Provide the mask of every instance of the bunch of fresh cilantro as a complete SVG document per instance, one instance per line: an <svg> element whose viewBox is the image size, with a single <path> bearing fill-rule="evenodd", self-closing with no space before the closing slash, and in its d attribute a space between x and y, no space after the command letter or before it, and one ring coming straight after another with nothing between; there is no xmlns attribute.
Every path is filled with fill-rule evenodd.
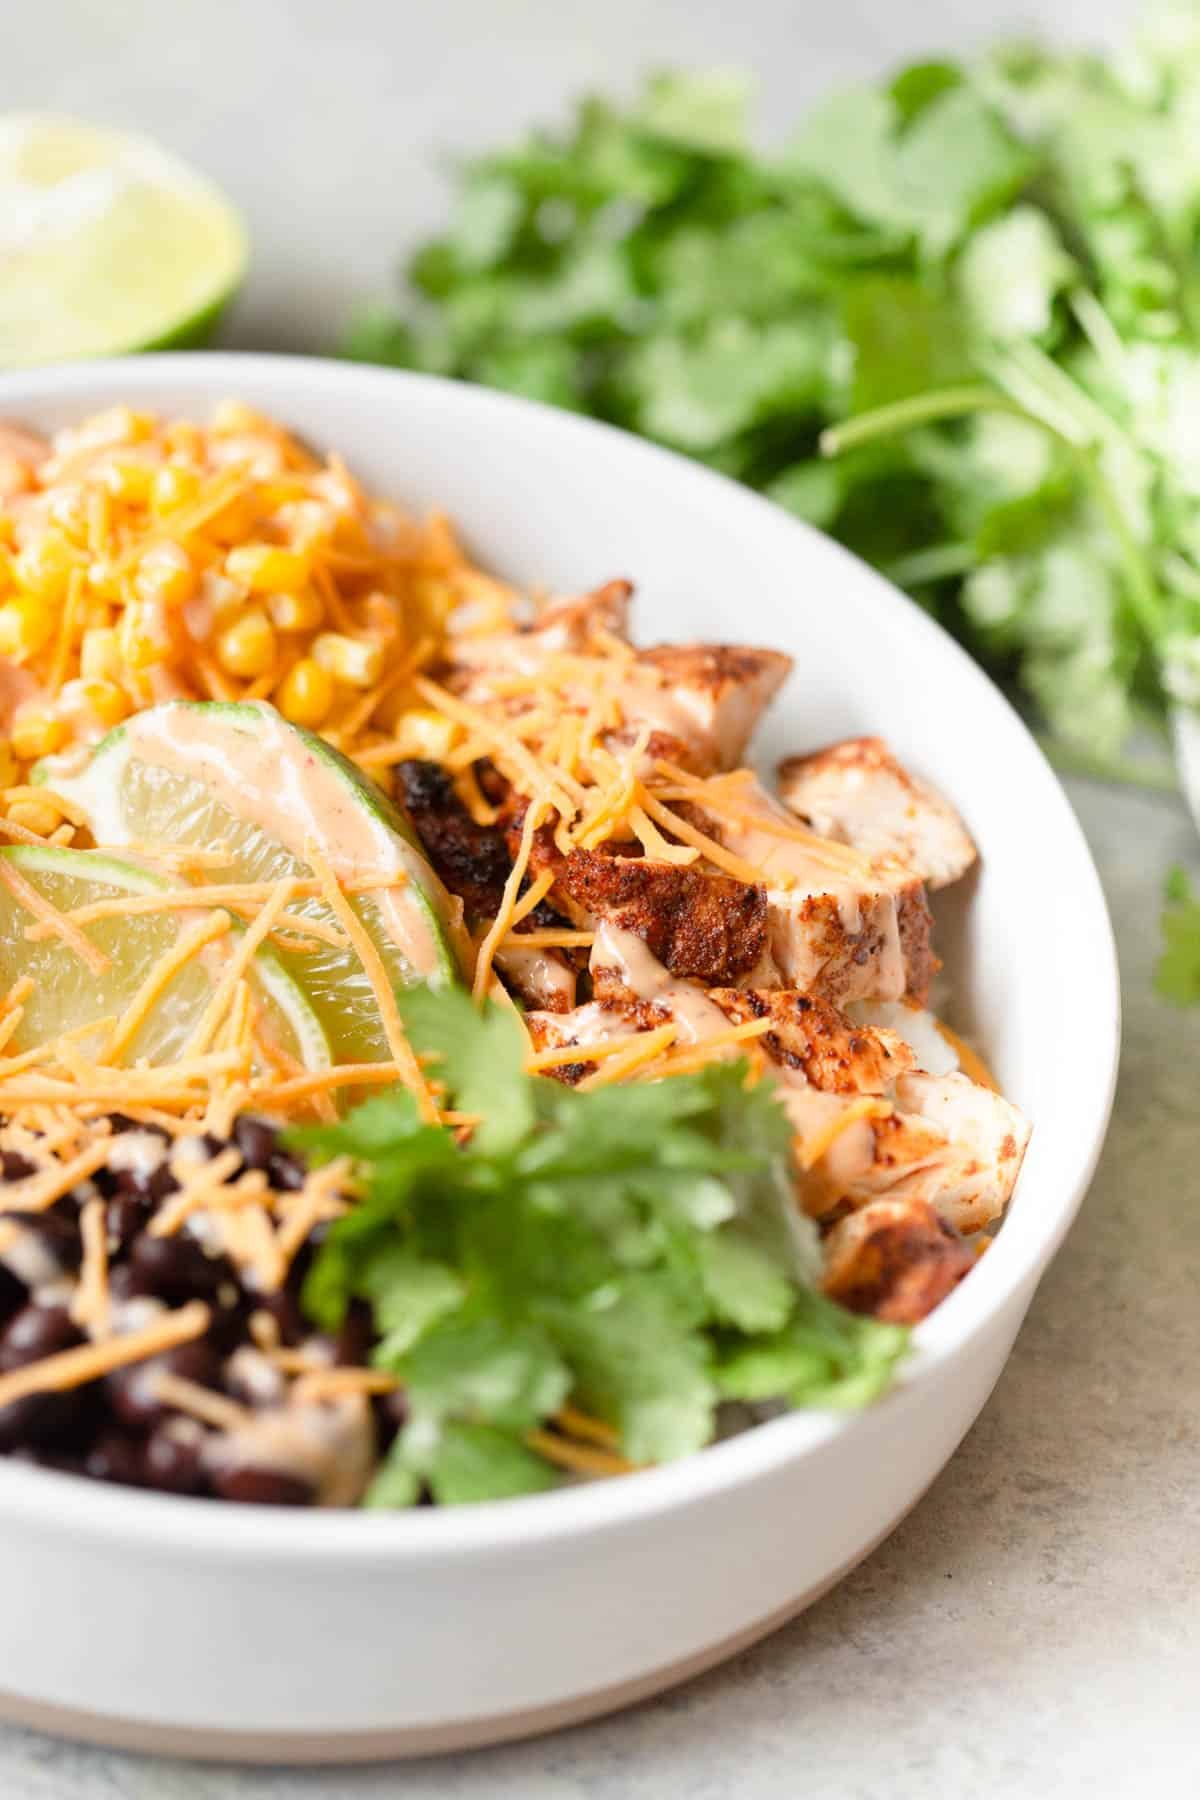
<svg viewBox="0 0 1200 1800"><path fill-rule="evenodd" d="M1128 754L1136 725L1161 729L1171 703L1200 704L1200 11L1191 3L1158 15L1129 48L1105 57L1017 49L971 64L919 63L884 84L821 104L781 150L756 152L745 131L745 85L726 75L657 78L631 107L589 99L562 133L540 133L463 167L450 228L411 258L406 299L361 318L345 347L354 356L471 378L618 422L741 479L837 536L908 588L1024 700L1065 762L1170 783L1168 758Z"/></svg>
<svg viewBox="0 0 1200 1800"><path fill-rule="evenodd" d="M711 1440L722 1399L837 1407L864 1405L887 1386L908 1339L905 1330L856 1317L823 1298L810 1284L820 1259L812 1227L798 1214L789 1179L790 1126L768 1083L747 1087L745 1064L724 1061L696 1074L581 1093L524 1073L523 1037L511 1011L476 1011L467 995L415 989L401 998L406 1028L417 1049L431 1053L458 1109L480 1120L464 1147L448 1129L422 1123L411 1095L401 1088L368 1102L338 1125L297 1131L293 1140L313 1158L349 1154L364 1181L364 1198L333 1229L306 1282L304 1304L318 1324L334 1330L355 1298L370 1302L380 1337L374 1360L404 1382L409 1419L368 1495L368 1505L404 1506L426 1494L450 1504L528 1493L557 1485L559 1472L526 1441L569 1401L609 1424L629 1461L646 1464L686 1455Z"/></svg>

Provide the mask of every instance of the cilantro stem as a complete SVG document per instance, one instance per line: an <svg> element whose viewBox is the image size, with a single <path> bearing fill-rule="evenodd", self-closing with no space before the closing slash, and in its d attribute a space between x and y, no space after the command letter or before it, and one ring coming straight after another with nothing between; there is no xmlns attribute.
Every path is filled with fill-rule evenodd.
<svg viewBox="0 0 1200 1800"><path fill-rule="evenodd" d="M1158 640L1165 626L1165 607L1149 561L1130 529L1118 498L1102 471L1094 453L1081 452L1078 461L1089 483L1093 495L1111 530L1125 576L1129 602L1136 620L1152 645Z"/></svg>
<svg viewBox="0 0 1200 1800"><path fill-rule="evenodd" d="M942 580L963 577L976 566L978 559L974 546L967 542L947 542L899 558L882 568L882 574L898 586L910 588Z"/></svg>
<svg viewBox="0 0 1200 1800"><path fill-rule="evenodd" d="M912 396L865 412L823 431L818 441L823 456L834 457L863 444L919 426L969 416L982 410L995 410L1018 414L1022 410L995 388L981 383L946 388Z"/></svg>

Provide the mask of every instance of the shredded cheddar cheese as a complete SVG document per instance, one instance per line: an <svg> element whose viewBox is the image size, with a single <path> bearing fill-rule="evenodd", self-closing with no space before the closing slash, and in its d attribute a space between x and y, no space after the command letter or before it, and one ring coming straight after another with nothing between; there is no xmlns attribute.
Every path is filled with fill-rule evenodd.
<svg viewBox="0 0 1200 1800"><path fill-rule="evenodd" d="M109 1337L101 1342L82 1345L0 1375L0 1408L33 1394L66 1391L96 1379L120 1367L143 1361L203 1335L211 1320L210 1308L202 1301L193 1301L174 1312L168 1312L139 1331Z"/></svg>

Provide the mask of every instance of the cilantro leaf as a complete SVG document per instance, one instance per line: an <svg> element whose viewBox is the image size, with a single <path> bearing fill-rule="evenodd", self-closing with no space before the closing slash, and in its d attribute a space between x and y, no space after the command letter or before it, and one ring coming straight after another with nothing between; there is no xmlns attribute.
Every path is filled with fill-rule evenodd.
<svg viewBox="0 0 1200 1800"><path fill-rule="evenodd" d="M406 1031L417 1052L437 1056L437 1075L445 1081L458 1109L480 1117L473 1139L478 1151L501 1153L526 1137L533 1120L532 1083L523 1071L523 1038L518 1020L508 1009L492 1005L481 1016L464 990L441 991L417 983L398 998Z"/></svg>
<svg viewBox="0 0 1200 1800"><path fill-rule="evenodd" d="M747 1086L745 1065L725 1060L693 1074L582 1093L526 1074L511 1014L490 1006L478 1012L464 994L414 992L401 1001L415 1044L433 1056L455 1102L484 1116L464 1147L447 1130L424 1124L404 1089L378 1096L337 1124L296 1131L290 1139L315 1157L350 1156L363 1189L361 1200L332 1226L304 1286L303 1303L320 1326L334 1329L353 1300L370 1304L378 1337L373 1359L402 1381L410 1420L367 1496L369 1506L415 1504L426 1492L448 1503L537 1490L558 1477L523 1441L571 1400L615 1427L624 1454L639 1464L690 1454L713 1438L721 1395L737 1386L720 1361L735 1338L747 1356L804 1326L805 1365L779 1364L788 1381L771 1398L801 1397L804 1377L824 1405L836 1391L866 1400L885 1383L905 1336L889 1336L890 1358L880 1360L863 1325L826 1302L810 1310L820 1258L814 1227L799 1213L790 1182L791 1126L768 1083Z"/></svg>
<svg viewBox="0 0 1200 1800"><path fill-rule="evenodd" d="M457 1505L537 1493L558 1485L559 1476L549 1464L512 1435L487 1424L455 1421L443 1424L420 1463L434 1500L443 1505Z"/></svg>
<svg viewBox="0 0 1200 1800"><path fill-rule="evenodd" d="M929 59L811 109L779 153L754 149L744 81L726 71L657 74L628 106L593 96L561 124L462 166L447 226L409 261L409 290L395 306L370 308L351 329L346 353L475 379L601 417L659 440L765 492L902 581L1085 764L1134 768L1120 753L1135 721L1165 721L1170 702L1200 694L1200 392L1200 167L1193 153L1200 33L1177 22L1142 30L1132 48L1089 56L1029 45L960 63Z"/></svg>

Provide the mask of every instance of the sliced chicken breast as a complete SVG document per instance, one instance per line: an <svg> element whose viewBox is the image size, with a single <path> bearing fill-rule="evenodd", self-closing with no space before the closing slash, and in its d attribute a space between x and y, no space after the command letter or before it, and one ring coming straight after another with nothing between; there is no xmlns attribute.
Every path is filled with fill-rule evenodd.
<svg viewBox="0 0 1200 1800"><path fill-rule="evenodd" d="M927 1202L958 1232L972 1232L999 1217L1011 1196L1029 1135L1028 1123L1010 1102L958 1072L936 1075L917 1069L912 1050L897 1033L855 1024L829 1004L796 992L702 988L668 974L638 935L606 924L598 930L590 964L597 1000L570 1013L529 1018L536 1042L580 1045L580 1063L562 1078L578 1079L588 1068L587 1043L676 1021L683 1045L721 1036L729 1024L769 1017L773 1027L758 1041L775 1066L780 1098L795 1127L798 1193L804 1209L816 1219L831 1219L883 1197ZM736 1056L739 1047L730 1043L723 1053Z"/></svg>
<svg viewBox="0 0 1200 1800"><path fill-rule="evenodd" d="M646 725L689 746L691 766L702 772L733 769L740 763L757 724L791 671L792 659L778 651L731 645L694 644L661 646L640 652L630 665L620 693L620 703L629 725Z"/></svg>
<svg viewBox="0 0 1200 1800"><path fill-rule="evenodd" d="M689 866L575 850L563 861L555 888L587 923L601 920L637 936L671 975L697 980L706 986L734 984L758 965L767 943L767 902L764 890L725 876L704 874Z"/></svg>
<svg viewBox="0 0 1200 1800"><path fill-rule="evenodd" d="M822 1284L826 1294L854 1312L887 1322L913 1325L928 1315L972 1268L975 1259L972 1250L927 1200L886 1198L875 1200L834 1224L824 1241L825 1270Z"/></svg>
<svg viewBox="0 0 1200 1800"><path fill-rule="evenodd" d="M731 803L708 823L713 835L750 866L761 871L768 899L768 945L782 986L815 993L840 1005L856 1000L898 1000L907 993L923 1002L937 964L931 948L932 922L921 881L897 866L876 862L856 849L830 842L798 825L750 774L738 777Z"/></svg>
<svg viewBox="0 0 1200 1800"><path fill-rule="evenodd" d="M879 737L863 737L843 741L812 754L788 759L779 766L780 794L788 807L809 822L815 832L855 847L874 858L890 858L933 889L959 880L977 858L976 848L956 810L927 783L911 775Z"/></svg>
<svg viewBox="0 0 1200 1800"><path fill-rule="evenodd" d="M452 637L447 645L454 673L453 686L483 697L488 691L488 676L536 675L549 655L586 654L594 650L597 632L622 640L626 639L632 583L616 579L580 597L559 601L544 609L526 628L475 636Z"/></svg>

